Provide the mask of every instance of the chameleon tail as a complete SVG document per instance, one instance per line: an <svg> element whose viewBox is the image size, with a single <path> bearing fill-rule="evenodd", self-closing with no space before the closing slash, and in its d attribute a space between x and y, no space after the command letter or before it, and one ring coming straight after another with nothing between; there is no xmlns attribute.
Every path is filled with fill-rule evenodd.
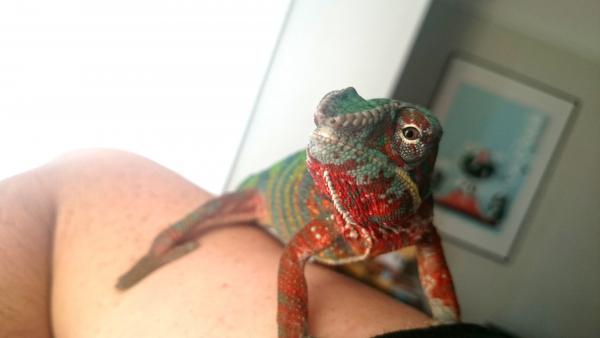
<svg viewBox="0 0 600 338"><path fill-rule="evenodd" d="M116 286L117 289L126 290L134 285L158 268L194 250L198 247L198 243L191 241L193 242L186 242L173 248L161 256L155 256L151 254L148 254L142 257L134 266L118 279Z"/></svg>
<svg viewBox="0 0 600 338"><path fill-rule="evenodd" d="M194 250L198 245L195 241L196 237L200 235L200 230L209 226L227 224L232 224L257 220L259 207L261 200L256 190L248 190L246 191L236 192L211 200L199 207L177 222L160 232L154 240L147 254L137 261L138 262L117 280L116 288L122 290L130 288L155 270L168 263Z"/></svg>

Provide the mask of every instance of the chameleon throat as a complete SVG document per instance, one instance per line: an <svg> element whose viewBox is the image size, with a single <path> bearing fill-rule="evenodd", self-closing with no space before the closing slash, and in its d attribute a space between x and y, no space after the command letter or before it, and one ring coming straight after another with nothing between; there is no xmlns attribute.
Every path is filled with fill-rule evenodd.
<svg viewBox="0 0 600 338"><path fill-rule="evenodd" d="M366 251L361 255L356 257L352 257L345 259L340 260L339 264L344 264L356 261L361 260L369 256L373 245L373 241L370 235L367 230L357 224L356 223L345 209L342 204L337 193L334 188L329 175L329 173L326 169L323 174L326 181L327 187L332 198L332 200L336 209L342 216L346 224L345 224L344 228L350 230L349 237L352 239L357 239L358 235L357 228L361 233L363 239L367 241Z"/></svg>

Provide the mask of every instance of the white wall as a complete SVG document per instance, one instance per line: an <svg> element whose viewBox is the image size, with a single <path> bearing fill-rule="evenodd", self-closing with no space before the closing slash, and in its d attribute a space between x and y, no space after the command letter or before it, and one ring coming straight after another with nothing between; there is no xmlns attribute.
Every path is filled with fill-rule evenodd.
<svg viewBox="0 0 600 338"><path fill-rule="evenodd" d="M213 192L221 190L239 144L287 10L289 1L274 0L250 1L129 0L89 1L61 0L2 0L0 4L0 179L41 164L69 150L85 147L115 147L139 153L159 162Z"/></svg>
<svg viewBox="0 0 600 338"><path fill-rule="evenodd" d="M486 16L476 16L461 0L458 7L447 1L434 2L397 88L396 96L416 103L427 104L431 98L449 52L460 50L474 54L579 98L581 106L565 136L561 141L523 226L509 261L505 263L494 261L449 242L445 242L446 251L454 276L465 320L494 323L521 336L530 338L597 337L600 330L600 205L600 95L600 60L593 52L580 56L587 51L570 44L561 45L559 40L539 40L530 36L541 37L537 30L532 32L519 25L503 26ZM504 10L505 16L513 13L514 18L504 18L505 22L515 22L521 17L536 17L535 22L546 22L564 26L551 28L569 31L582 18L573 16L568 24L542 15L549 10L536 11L536 6L514 7L514 12ZM561 2L566 14L571 2ZM488 6L493 7L503 1L488 1ZM598 43L596 31L595 38L590 38L589 43ZM529 14L518 10L524 7L530 8ZM593 12L585 17L598 17Z"/></svg>
<svg viewBox="0 0 600 338"><path fill-rule="evenodd" d="M331 90L354 86L360 94L367 98L390 96L392 92L429 4L430 0L408 1L382 0L372 1L350 0L304 0L295 1L271 70L261 96L239 158L228 187L233 188L247 175L261 170L287 155L306 146L309 133L314 129L312 114L321 97Z"/></svg>

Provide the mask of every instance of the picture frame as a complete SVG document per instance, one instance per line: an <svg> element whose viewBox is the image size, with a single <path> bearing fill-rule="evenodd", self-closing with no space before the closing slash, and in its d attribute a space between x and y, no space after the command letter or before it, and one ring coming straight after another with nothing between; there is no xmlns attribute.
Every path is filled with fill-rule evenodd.
<svg viewBox="0 0 600 338"><path fill-rule="evenodd" d="M444 237L490 257L501 260L507 259L534 199L539 186L578 102L575 98L480 58L464 53L453 53L450 57L430 103L430 107L444 127L444 135L440 144L433 185L435 202L435 224Z"/></svg>

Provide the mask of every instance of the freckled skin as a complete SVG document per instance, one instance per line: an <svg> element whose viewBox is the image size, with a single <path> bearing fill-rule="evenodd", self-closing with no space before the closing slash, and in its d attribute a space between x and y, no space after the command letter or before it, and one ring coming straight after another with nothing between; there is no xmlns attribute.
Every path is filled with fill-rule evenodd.
<svg viewBox="0 0 600 338"><path fill-rule="evenodd" d="M161 232L153 242L148 253L118 280L116 288L127 289L161 266L195 249L195 240L206 227L246 222L254 222L268 231L286 245L280 261L278 277L278 333L280 337L308 337L308 296L303 267L309 258L331 265L355 262L407 246L416 245L420 278L436 323L459 322L459 308L438 235L432 223L433 209L430 182L442 130L436 118L423 108L389 99L363 100L352 87L326 94L321 101L314 116L316 126L306 150L289 156L262 172L246 179L237 191L211 200Z"/></svg>

